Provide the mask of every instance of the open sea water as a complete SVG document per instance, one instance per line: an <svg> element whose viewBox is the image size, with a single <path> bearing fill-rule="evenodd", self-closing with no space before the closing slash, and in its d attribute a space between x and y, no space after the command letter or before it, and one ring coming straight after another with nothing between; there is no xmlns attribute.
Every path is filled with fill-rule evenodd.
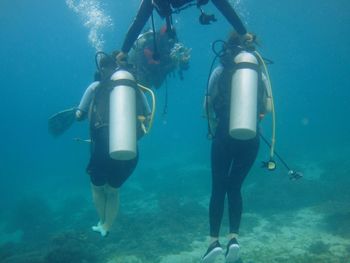
<svg viewBox="0 0 350 263"><path fill-rule="evenodd" d="M192 49L190 67L184 74L183 81L176 75L167 79L167 100L165 86L156 91L157 109L153 130L139 143L140 157L137 169L121 189L121 203L119 215L109 238L102 239L91 233L90 228L98 219L92 203L89 179L85 171L89 156L89 144L76 142L74 138L89 139L88 123L78 123L57 139L50 136L47 129L47 120L54 113L77 105L85 89L92 81L96 69L94 58L96 51L111 52L120 48L126 33L137 11L140 1L84 0L0 0L0 68L1 112L0 139L0 262L96 262L100 263L199 262L208 244L208 205L210 193L210 142L207 138L207 125L202 113L202 104L211 62L215 58L210 45L217 39L226 40L231 27L211 3L204 7L206 12L215 14L218 21L206 27L198 23L199 10L193 7L174 15L174 22L180 41ZM350 137L350 87L349 83L350 55L350 2L346 0L328 1L278 1L236 0L231 1L249 31L257 34L260 54L274 61L269 67L276 110L276 150L291 169L303 172L304 178L298 181L291 181L283 164L276 158L277 170L270 172L261 168L261 162L269 159L269 148L262 142L257 160L243 187L244 209L241 238L243 262L320 263L350 263ZM262 131L269 139L271 127L271 116L267 116L261 123ZM226 215L221 231L224 237L227 230ZM155 24L159 27L165 22L155 15ZM167 115L163 114L167 105Z"/></svg>

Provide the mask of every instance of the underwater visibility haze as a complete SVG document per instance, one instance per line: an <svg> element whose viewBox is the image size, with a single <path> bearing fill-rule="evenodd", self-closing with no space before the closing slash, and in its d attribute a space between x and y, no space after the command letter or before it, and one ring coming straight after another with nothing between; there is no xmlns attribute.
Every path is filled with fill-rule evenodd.
<svg viewBox="0 0 350 263"><path fill-rule="evenodd" d="M92 81L96 68L94 58L96 51L110 52L120 49L126 33L137 11L140 1L84 0L41 1L37 0L1 0L0 6L1 47L0 52L1 113L0 188L0 262L79 263L154 263L199 262L207 247L209 234L208 207L211 188L210 153L211 144L207 137L207 124L202 111L203 100L211 63L214 57L211 45L216 39L225 40L232 28L211 3L203 7L206 12L216 14L217 22L205 26L198 23L199 10L193 7L174 15L174 22L179 39L191 50L190 68L185 73L182 81L177 74L168 78L166 86L156 90L157 108L153 129L139 144L140 158L136 170L121 189L119 214L108 238L102 238L91 231L91 226L98 220L92 201L89 178L85 171L89 158L89 144L74 138L89 139L88 123L76 123L60 137L54 138L48 133L47 122L49 117L57 112L77 106L84 91ZM277 169L271 172L261 167L261 162L269 159L269 147L261 140L259 155L243 186L244 205L240 238L242 263L350 263L350 124L348 117L350 110L349 62L350 58L350 2L345 0L329 1L284 1L230 0L249 32L257 34L259 53L275 62L268 66L273 89L276 112L276 150L291 169L302 172L304 177L298 181L289 180L288 171L276 157ZM261 130L268 139L271 134L271 116L267 116L261 123ZM224 240L229 227L225 219L220 233ZM156 27L165 23L155 14ZM224 262L224 256L216 261ZM152 28L149 22L145 29Z"/></svg>

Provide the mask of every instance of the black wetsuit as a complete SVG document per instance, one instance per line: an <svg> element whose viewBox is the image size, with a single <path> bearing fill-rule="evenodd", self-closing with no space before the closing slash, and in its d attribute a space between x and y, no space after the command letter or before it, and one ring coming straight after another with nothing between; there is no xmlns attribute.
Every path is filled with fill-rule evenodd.
<svg viewBox="0 0 350 263"><path fill-rule="evenodd" d="M259 146L259 137L257 136L253 139L244 141L231 138L228 132L228 126L219 124L217 128L217 133L213 140L211 152L212 174L212 190L209 209L210 227L210 235L213 237L218 237L224 210L224 206L226 195L227 193L228 205L230 233L234 233L238 234L241 219L242 209L242 204L241 187L243 182L254 162L256 158Z"/></svg>
<svg viewBox="0 0 350 263"><path fill-rule="evenodd" d="M152 0L142 0L140 7L136 16L133 22L128 31L125 39L121 49L124 53L128 53L132 46L135 41L150 17L155 7L152 3ZM238 16L230 4L227 0L211 0L216 7L225 17L240 35L244 35L247 32L243 24ZM179 8L194 1L192 0L162 0L161 3L166 6L170 10L165 10L167 11L171 10L171 7ZM166 15L162 14L162 16L167 16ZM167 15L170 15L169 12Z"/></svg>
<svg viewBox="0 0 350 263"><path fill-rule="evenodd" d="M228 209L230 233L234 233L238 234L241 219L242 209L242 204L241 187L256 158L259 147L259 136L249 140L240 140L234 139L229 135L229 131L230 93L230 86L232 70L223 70L219 80L217 95L213 99L213 107L218 123L212 143L211 155L212 175L212 189L209 210L210 236L214 237L218 237L222 220L226 195L228 199ZM262 90L260 87L258 97L258 107L261 107L260 101L262 96Z"/></svg>

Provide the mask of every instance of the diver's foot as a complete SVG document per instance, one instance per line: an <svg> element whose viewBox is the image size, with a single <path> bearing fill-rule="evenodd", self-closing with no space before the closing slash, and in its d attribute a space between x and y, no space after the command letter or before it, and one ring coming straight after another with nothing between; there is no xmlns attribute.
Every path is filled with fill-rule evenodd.
<svg viewBox="0 0 350 263"><path fill-rule="evenodd" d="M92 230L95 232L99 232L100 233L102 237L106 237L107 236L109 232L105 229L101 223L102 222L97 222L99 223L95 226L92 226Z"/></svg>
<svg viewBox="0 0 350 263"><path fill-rule="evenodd" d="M219 241L214 241L208 248L206 252L202 258L201 261L201 263L213 263L217 257L223 253L223 249L222 249L220 244Z"/></svg>
<svg viewBox="0 0 350 263"><path fill-rule="evenodd" d="M92 226L91 229L96 232L98 232L100 227L102 226L102 225L101 221L99 221L96 226Z"/></svg>
<svg viewBox="0 0 350 263"><path fill-rule="evenodd" d="M237 241L236 238L232 238L227 245L227 249L225 257L226 257L226 263L233 263L238 261L239 257L239 246Z"/></svg>

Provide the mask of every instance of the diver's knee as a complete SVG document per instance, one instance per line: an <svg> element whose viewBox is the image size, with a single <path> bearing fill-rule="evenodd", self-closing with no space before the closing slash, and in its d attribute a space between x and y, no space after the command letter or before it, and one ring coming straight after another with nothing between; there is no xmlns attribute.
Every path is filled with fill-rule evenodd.
<svg viewBox="0 0 350 263"><path fill-rule="evenodd" d="M91 184L91 187L94 193L103 193L105 190L105 185L99 186L97 186L93 184Z"/></svg>
<svg viewBox="0 0 350 263"><path fill-rule="evenodd" d="M105 186L105 192L108 194L119 194L119 188L114 187L108 184Z"/></svg>

